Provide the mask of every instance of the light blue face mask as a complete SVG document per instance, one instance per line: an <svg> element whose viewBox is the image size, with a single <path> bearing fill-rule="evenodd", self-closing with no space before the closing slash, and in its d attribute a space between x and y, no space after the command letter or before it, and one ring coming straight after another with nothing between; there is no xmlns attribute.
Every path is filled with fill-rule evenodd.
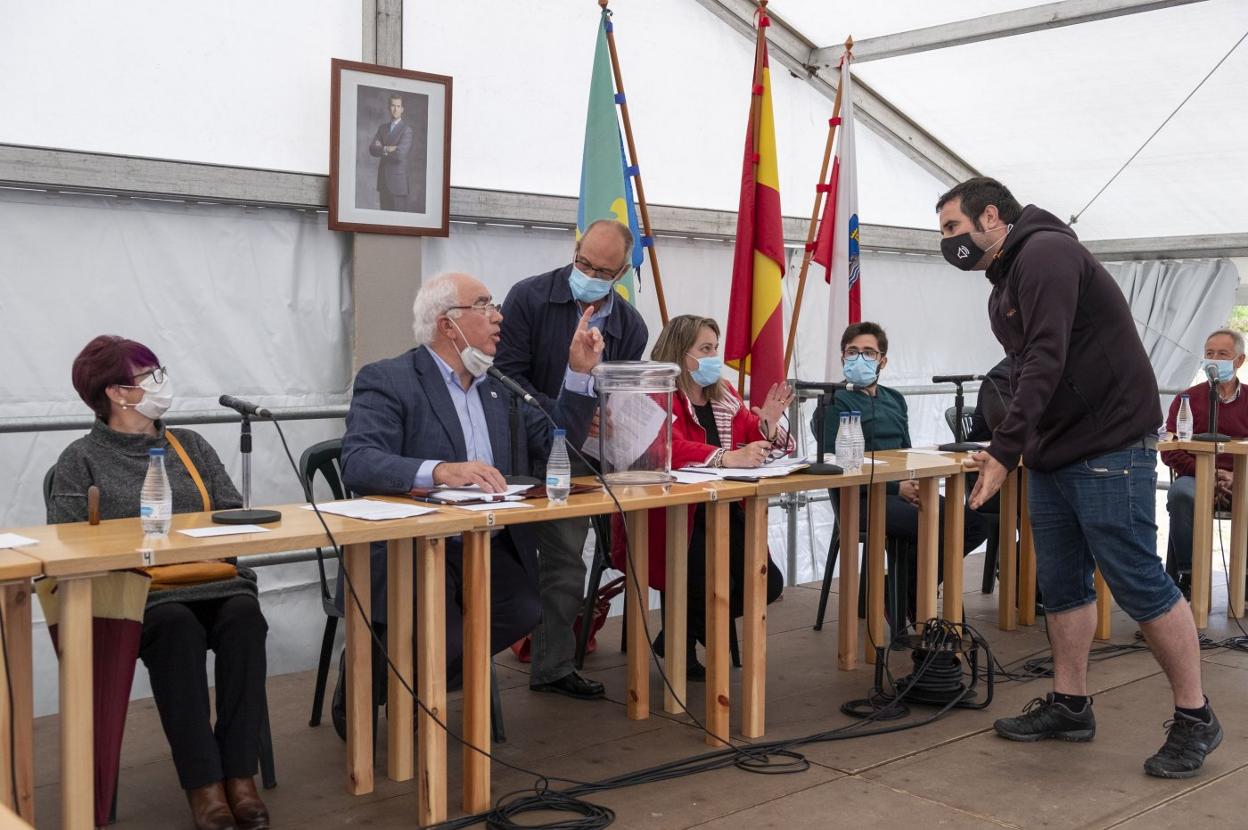
<svg viewBox="0 0 1248 830"><path fill-rule="evenodd" d="M866 358L862 355L857 355L844 362L844 371L845 379L856 386L868 386L877 381L879 367L879 361Z"/></svg>
<svg viewBox="0 0 1248 830"><path fill-rule="evenodd" d="M698 368L691 372L691 376L695 383L702 387L712 386L721 379L723 364L723 358L717 355L713 356L696 358L698 362Z"/></svg>
<svg viewBox="0 0 1248 830"><path fill-rule="evenodd" d="M608 295L614 285L614 281L610 281L592 278L582 272L573 264L569 280L571 291L575 299L583 303L591 303L599 301Z"/></svg>
<svg viewBox="0 0 1248 830"><path fill-rule="evenodd" d="M1205 359L1202 363L1202 371L1204 366L1212 366L1216 368L1218 381L1221 383L1229 382L1235 375L1233 360L1225 360Z"/></svg>

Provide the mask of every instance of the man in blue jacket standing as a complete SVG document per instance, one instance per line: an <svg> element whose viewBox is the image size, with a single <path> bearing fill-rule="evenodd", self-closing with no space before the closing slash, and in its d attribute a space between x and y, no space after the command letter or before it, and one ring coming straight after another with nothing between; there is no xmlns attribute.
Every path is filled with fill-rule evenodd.
<svg viewBox="0 0 1248 830"><path fill-rule="evenodd" d="M649 334L640 313L613 289L630 266L633 238L628 228L614 219L592 222L574 248L573 262L551 271L523 279L512 287L503 304L504 319L497 357L498 368L521 384L548 409L564 386L568 368L568 348L581 317L589 312L589 326L600 333L604 342L603 361L641 360ZM539 554L541 621L534 632L530 688L586 699L601 697L605 691L601 683L579 676L574 667L575 640L572 627L583 598L585 575L583 552L590 522L584 518L542 523L534 526ZM591 473L573 456L573 474L583 475ZM545 458L534 458L538 473L544 472ZM591 437L596 437L596 424L591 429Z"/></svg>

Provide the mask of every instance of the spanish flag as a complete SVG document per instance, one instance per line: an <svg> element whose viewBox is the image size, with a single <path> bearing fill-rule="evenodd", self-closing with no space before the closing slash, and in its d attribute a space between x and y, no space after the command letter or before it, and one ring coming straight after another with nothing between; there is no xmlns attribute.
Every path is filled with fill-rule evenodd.
<svg viewBox="0 0 1248 830"><path fill-rule="evenodd" d="M760 12L757 33L754 83L745 146L731 289L724 353L727 365L750 374L749 398L759 406L772 385L784 380L784 346L781 281L784 273L783 233L778 183L777 158L765 28L770 24L765 12Z"/></svg>

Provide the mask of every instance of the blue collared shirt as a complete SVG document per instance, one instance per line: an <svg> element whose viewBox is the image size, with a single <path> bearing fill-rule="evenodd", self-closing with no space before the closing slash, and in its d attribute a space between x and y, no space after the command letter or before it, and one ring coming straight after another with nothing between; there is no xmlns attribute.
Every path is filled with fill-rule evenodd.
<svg viewBox="0 0 1248 830"><path fill-rule="evenodd" d="M467 455L465 460L483 462L495 467L494 457L486 419L478 388L487 376L475 378L467 390L463 389L455 372L435 351L425 346L439 368L453 404L464 438ZM569 369L564 383L571 392L593 397L592 377L584 373L573 372ZM417 488L434 488L433 469L448 459L431 459L423 462L417 472L413 486Z"/></svg>

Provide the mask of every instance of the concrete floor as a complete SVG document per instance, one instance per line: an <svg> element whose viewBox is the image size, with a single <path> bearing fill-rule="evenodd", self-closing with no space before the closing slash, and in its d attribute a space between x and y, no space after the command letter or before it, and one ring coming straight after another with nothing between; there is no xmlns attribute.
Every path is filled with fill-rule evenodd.
<svg viewBox="0 0 1248 830"><path fill-rule="evenodd" d="M1090 673L1100 731L1092 744L1005 742L991 732L991 722L1048 691L1047 681L1001 683L988 711L958 711L928 726L888 735L809 745L800 749L812 766L798 775L756 775L732 768L657 784L596 794L591 800L617 811L616 828L647 828L939 827L960 828L1168 828L1180 826L1248 827L1243 791L1248 785L1248 653L1204 652L1204 683L1226 729L1226 739L1198 779L1168 782L1144 776L1140 763L1161 745L1171 705L1167 684L1149 653L1135 653L1094 664ZM600 633L601 650L587 659L587 673L607 684L609 700L587 703L528 692L526 670L507 653L498 659L508 741L494 748L499 760L548 775L592 781L706 751L701 734L684 719L656 714L644 722L624 717L624 656L618 652L619 618ZM269 693L280 786L264 794L277 827L414 827L416 800L414 783L397 784L384 778L384 745L379 748L376 791L353 798L344 792L344 750L326 718L320 728L307 727L313 681L311 672L270 678ZM790 588L769 613L768 739L804 736L845 724L839 703L865 694L871 682L870 670L836 671L835 603L829 605L829 625L821 632L811 631L818 585ZM154 708L149 699L132 705L127 726L117 828L175 828L191 826ZM1042 625L1007 633L996 630L995 598L978 593L982 555L967 559L968 621L982 630L1002 663L1047 648ZM53 715L36 723L37 818L39 827L58 827L58 721ZM532 785L533 777L494 763L495 796ZM1225 589L1218 586L1208 635L1217 639L1240 631L1225 615ZM1132 642L1136 627L1116 610L1113 642ZM450 802L459 803L459 750L451 743ZM691 683L691 709L700 716L702 685ZM308 637L320 637L320 620L310 621ZM651 701L662 701L660 682L655 676ZM739 701L739 672L733 671L733 701ZM893 666L903 674L909 657L898 655ZM455 702L450 723L460 723Z"/></svg>

